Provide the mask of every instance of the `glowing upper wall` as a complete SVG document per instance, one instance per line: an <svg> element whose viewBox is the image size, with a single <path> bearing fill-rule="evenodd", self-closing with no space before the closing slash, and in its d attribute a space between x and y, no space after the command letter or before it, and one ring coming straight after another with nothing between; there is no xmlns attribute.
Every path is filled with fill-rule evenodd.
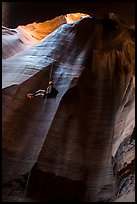
<svg viewBox="0 0 137 204"><path fill-rule="evenodd" d="M55 30L60 26L64 24L71 23L72 23L79 20L84 17L85 17L89 16L87 14L79 13L72 13L70 14L63 15L53 18L53 19L38 23L35 22L30 24L25 25L21 25L14 29L8 28L4 26L2 26L2 58L5 59L15 55L16 54L33 45L34 45L40 41L45 37L51 33Z"/></svg>

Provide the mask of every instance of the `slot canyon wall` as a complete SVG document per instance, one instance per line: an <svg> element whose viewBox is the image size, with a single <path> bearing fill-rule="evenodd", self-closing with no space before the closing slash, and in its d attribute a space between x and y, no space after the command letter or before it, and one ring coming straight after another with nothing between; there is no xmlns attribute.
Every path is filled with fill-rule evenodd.
<svg viewBox="0 0 137 204"><path fill-rule="evenodd" d="M3 151L2 155L3 201L28 201L32 202L65 201L96 202L128 202L134 202L135 200L135 124L135 81L134 66L135 58L134 53L135 49L134 30L129 26L118 20L107 18L90 16L86 14L77 13L59 16L51 20L40 23L33 23L12 29L2 26L2 111ZM30 99L26 97L28 92L34 92L39 89L45 89L48 84L50 76L58 92L56 98L45 98L37 97Z"/></svg>

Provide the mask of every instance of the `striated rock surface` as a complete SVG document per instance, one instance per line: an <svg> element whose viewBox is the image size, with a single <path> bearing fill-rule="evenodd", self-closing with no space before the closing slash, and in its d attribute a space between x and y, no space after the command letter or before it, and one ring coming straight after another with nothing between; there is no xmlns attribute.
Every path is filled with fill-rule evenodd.
<svg viewBox="0 0 137 204"><path fill-rule="evenodd" d="M133 131L135 126L134 109L134 32L122 23L118 21L118 27L114 20L91 17L84 18L70 24L69 15L66 15L68 22L60 26L52 32L47 37L42 36L36 44L13 56L7 59L3 59L2 66L2 89L3 98L2 102L3 136L3 201L16 201L23 200L32 202L65 201L96 202L110 202L119 199L128 200L123 195L134 192L134 135ZM51 98L47 100L42 98L36 98L30 100L25 96L29 92L33 92L39 89L44 89L47 85L50 78L59 92L55 99ZM26 186L28 180L27 193L23 196ZM30 29L30 24L25 28ZM37 28L37 34L39 29L40 24ZM135 198L132 196L132 202Z"/></svg>
<svg viewBox="0 0 137 204"><path fill-rule="evenodd" d="M72 13L70 14L62 15L53 19L40 23L36 23L36 22L23 26L18 26L17 28L13 29L7 28L3 26L2 27L2 58L6 59L12 56L37 43L49 34L55 30L60 26L63 24L70 23L72 23L80 19L81 18L89 16L89 15L81 13Z"/></svg>

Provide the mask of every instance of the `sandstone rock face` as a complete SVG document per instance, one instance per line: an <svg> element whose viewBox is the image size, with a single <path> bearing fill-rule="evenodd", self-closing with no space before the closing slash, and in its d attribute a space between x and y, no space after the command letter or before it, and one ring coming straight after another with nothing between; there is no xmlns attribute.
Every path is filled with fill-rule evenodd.
<svg viewBox="0 0 137 204"><path fill-rule="evenodd" d="M70 23L72 23L82 18L89 16L89 15L81 13L70 13L72 14L61 15L63 16L55 17L54 19L39 23L34 22L34 23L23 26L18 26L17 28L13 29L7 28L3 26L2 27L2 58L5 59L10 57L37 43L56 29L63 24Z"/></svg>
<svg viewBox="0 0 137 204"><path fill-rule="evenodd" d="M2 39L3 53L2 57L5 59L10 57L14 55L35 44L52 32L58 27L63 24L67 22L65 17L63 16L59 16L61 17L57 17L49 21L46 21L42 23L35 23L29 24L25 26L19 26L15 29L11 29L4 27L2 27Z"/></svg>
<svg viewBox="0 0 137 204"><path fill-rule="evenodd" d="M2 102L3 136L3 201L11 200L17 202L20 198L30 202L67 201L94 202L109 202L114 201L121 197L126 201L122 196L129 193L130 195L134 190L134 160L135 156L134 149L134 129L135 125L134 110L134 89L135 85L134 80L134 31L126 27L120 22L117 28L114 21L100 18L86 17L70 24L70 16L66 16L66 22L45 37L39 38L37 43L13 56L3 60L2 67L2 89L3 98ZM59 92L56 98L45 99L38 97L31 100L26 97L28 92L33 92L39 89L45 89L48 83L50 78ZM24 192L28 181L27 194L21 198L21 192ZM134 201L133 195L131 200Z"/></svg>

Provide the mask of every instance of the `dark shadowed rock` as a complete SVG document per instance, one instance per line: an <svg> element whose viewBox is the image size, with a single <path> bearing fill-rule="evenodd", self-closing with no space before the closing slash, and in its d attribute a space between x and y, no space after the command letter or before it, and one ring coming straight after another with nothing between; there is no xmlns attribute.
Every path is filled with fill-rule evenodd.
<svg viewBox="0 0 137 204"><path fill-rule="evenodd" d="M119 21L118 27L114 30L110 25L111 21L105 23L105 18L87 17L74 22L63 24L36 44L17 54L7 59L3 60L2 68L3 104L2 102L3 118L3 201L23 199L26 201L30 199L30 202L67 201L92 202L111 202L134 190L134 141L131 137L135 126L134 105L135 100L134 91L135 86L134 79L134 46L135 44L133 31L129 28ZM58 91L56 98L45 99L37 97L31 100L26 97L28 92L33 92L39 89L44 89L48 85L49 79L53 81L55 87ZM25 190L27 181L29 181L27 190L25 196L22 194Z"/></svg>

